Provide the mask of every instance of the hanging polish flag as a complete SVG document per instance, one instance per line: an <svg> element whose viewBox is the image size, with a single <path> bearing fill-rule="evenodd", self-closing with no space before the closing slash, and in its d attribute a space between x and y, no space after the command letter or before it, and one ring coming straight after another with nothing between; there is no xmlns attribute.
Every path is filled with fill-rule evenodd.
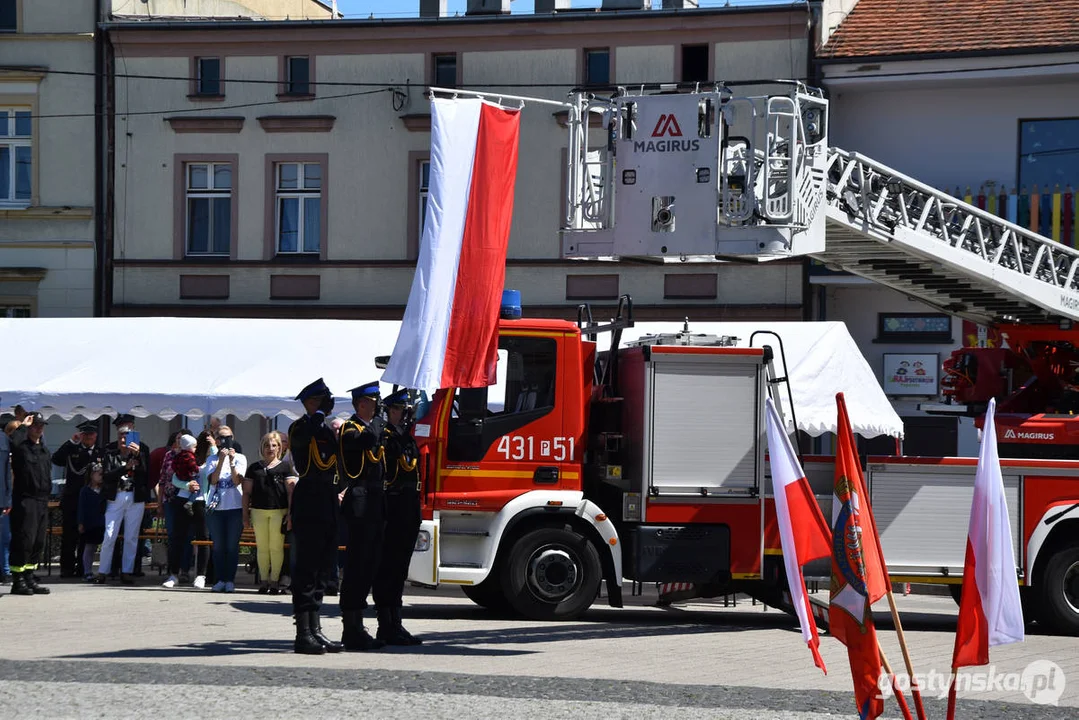
<svg viewBox="0 0 1079 720"><path fill-rule="evenodd" d="M418 261L399 336L381 381L424 390L453 387L484 387L494 384L498 337L497 331L512 213L517 166L520 110L512 110L478 99L437 99L432 99L430 174L427 210Z"/></svg>
<svg viewBox="0 0 1079 720"><path fill-rule="evenodd" d="M989 647L1024 641L1025 636L1024 621L1020 597L1009 516L997 447L995 424L996 399L991 399L985 417L969 522L961 598L953 654L953 673L963 667L989 664ZM956 687L954 676L949 690L947 718L954 718L956 699Z"/></svg>
<svg viewBox="0 0 1079 720"><path fill-rule="evenodd" d="M819 639L809 602L802 570L805 563L831 556L831 533L771 399L766 398L766 412L769 461L771 468L773 491L787 581L796 615L799 621L803 637L811 651L815 665L827 673L824 662L819 653Z"/></svg>

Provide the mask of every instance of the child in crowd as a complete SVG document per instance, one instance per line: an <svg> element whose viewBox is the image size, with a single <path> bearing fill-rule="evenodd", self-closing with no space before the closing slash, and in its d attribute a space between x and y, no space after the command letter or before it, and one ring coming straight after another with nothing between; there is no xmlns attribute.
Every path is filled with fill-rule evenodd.
<svg viewBox="0 0 1079 720"><path fill-rule="evenodd" d="M104 540L105 528L105 514L106 502L102 495L103 477L103 467L101 463L96 462L91 464L88 470L88 483L80 490L77 514L77 520L80 540L84 547L82 561L86 580L91 581L95 578L92 569L95 552Z"/></svg>

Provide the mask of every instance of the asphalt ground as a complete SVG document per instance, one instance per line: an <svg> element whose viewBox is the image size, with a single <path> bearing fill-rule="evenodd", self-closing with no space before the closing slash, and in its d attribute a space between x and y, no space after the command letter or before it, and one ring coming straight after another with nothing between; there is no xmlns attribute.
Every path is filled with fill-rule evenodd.
<svg viewBox="0 0 1079 720"><path fill-rule="evenodd" d="M494 616L471 604L456 588L408 590L404 615L408 629L427 640L422 647L310 657L293 654L289 598L260 595L245 586L230 594L159 587L153 577L137 587L91 586L72 581L53 582L51 596L15 597L0 589L0 707L18 711L10 717L234 717L241 714L259 717L558 718L753 718L801 720L856 716L845 648L826 634L820 640L828 675L815 668L792 618L741 597L736 604L697 600L657 608L654 587L628 599L624 610L605 607L602 599L578 621L546 623ZM1079 718L1079 639L1045 635L1033 630L1024 643L992 649L993 666L963 671L988 676L991 690L960 692L959 718ZM897 597L916 672L922 674L928 717L945 717L943 689L954 640L955 606L950 598L916 594ZM1043 669L1054 662L1053 691L1035 697L1058 705L1032 703L1033 685L1023 692L1022 672ZM886 654L895 668L904 664L886 607L878 607L877 622ZM336 598L329 598L322 624L333 637L341 632ZM892 699L887 700L885 717L902 717Z"/></svg>

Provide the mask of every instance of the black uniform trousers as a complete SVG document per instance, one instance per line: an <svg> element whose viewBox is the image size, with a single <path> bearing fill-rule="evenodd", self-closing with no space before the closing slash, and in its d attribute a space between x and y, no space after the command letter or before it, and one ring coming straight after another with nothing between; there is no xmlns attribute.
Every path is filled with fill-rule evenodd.
<svg viewBox="0 0 1079 720"><path fill-rule="evenodd" d="M373 598L378 607L394 608L402 605L403 591L421 521L421 505L419 492L414 488L403 490L391 489L386 492L386 517L380 564L373 588Z"/></svg>
<svg viewBox="0 0 1079 720"><path fill-rule="evenodd" d="M292 498L291 515L293 534L293 543L296 549L295 561L291 581L294 614L320 610L326 586L330 579L331 572L335 572L333 551L338 542L337 535L338 510L337 487L330 480L308 476L296 483Z"/></svg>
<svg viewBox="0 0 1079 720"><path fill-rule="evenodd" d="M350 487L341 506L341 511L348 528L348 540L343 581L341 586L340 605L342 611L362 612L367 606L367 598L373 587L380 559L385 519L385 498L383 484L380 480Z"/></svg>
<svg viewBox="0 0 1079 720"><path fill-rule="evenodd" d="M9 563L13 573L35 570L43 560L48 518L48 498L24 498L13 501L10 517L12 536L9 558Z"/></svg>
<svg viewBox="0 0 1079 720"><path fill-rule="evenodd" d="M59 564L62 573L66 575L71 574L79 576L83 575L82 566L82 554L83 546L78 529L78 507L79 495L65 492L60 501L60 507L62 514L62 532Z"/></svg>

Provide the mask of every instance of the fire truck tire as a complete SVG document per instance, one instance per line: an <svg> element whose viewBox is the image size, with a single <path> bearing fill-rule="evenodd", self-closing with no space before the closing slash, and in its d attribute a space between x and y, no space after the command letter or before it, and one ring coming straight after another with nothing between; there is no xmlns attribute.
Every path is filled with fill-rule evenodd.
<svg viewBox="0 0 1079 720"><path fill-rule="evenodd" d="M462 590L467 597L478 606L497 613L503 613L511 609L497 577L489 577L488 579L475 586L462 586Z"/></svg>
<svg viewBox="0 0 1079 720"><path fill-rule="evenodd" d="M1045 568L1041 581L1041 605L1040 620L1056 633L1070 635L1079 635L1079 546L1072 545L1061 549L1051 556Z"/></svg>
<svg viewBox="0 0 1079 720"><path fill-rule="evenodd" d="M501 576L503 592L513 609L525 617L535 620L568 620L578 617L589 607L597 596L602 576L601 564L597 550L589 540L568 528L543 527L529 532L514 543Z"/></svg>

